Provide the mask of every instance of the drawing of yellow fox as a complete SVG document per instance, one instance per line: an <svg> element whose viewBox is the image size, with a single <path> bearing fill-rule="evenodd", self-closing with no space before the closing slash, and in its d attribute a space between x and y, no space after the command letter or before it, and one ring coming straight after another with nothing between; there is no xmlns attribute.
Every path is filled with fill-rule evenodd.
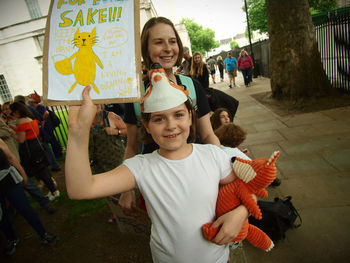
<svg viewBox="0 0 350 263"><path fill-rule="evenodd" d="M98 56L93 52L92 47L96 42L96 28L93 28L91 32L84 32L80 33L78 28L74 35L74 44L79 50L72 55L68 58L58 61L54 63L56 70L61 74L65 75L74 74L76 81L69 90L68 93L71 93L76 85L79 84L83 86L87 86L91 84L96 93L100 93L97 87L94 83L96 70L95 61L103 70L103 66ZM72 68L72 61L75 57L74 68Z"/></svg>

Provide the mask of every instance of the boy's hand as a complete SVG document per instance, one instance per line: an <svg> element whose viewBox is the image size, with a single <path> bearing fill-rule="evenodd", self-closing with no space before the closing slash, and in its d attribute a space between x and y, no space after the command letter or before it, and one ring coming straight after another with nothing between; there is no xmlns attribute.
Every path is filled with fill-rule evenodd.
<svg viewBox="0 0 350 263"><path fill-rule="evenodd" d="M91 88L92 87L89 86L85 87L82 94L83 100L82 105L80 106L70 106L69 109L68 119L69 129L70 134L75 134L79 136L81 132L89 132L91 124L96 114L97 108L93 103L89 93Z"/></svg>
<svg viewBox="0 0 350 263"><path fill-rule="evenodd" d="M211 227L219 227L221 226L220 230L217 234L212 241L214 243L218 245L222 245L226 244L230 242L237 237L240 232L242 228L244 223L248 216L248 212L246 208L242 205L235 209L223 215L216 220Z"/></svg>

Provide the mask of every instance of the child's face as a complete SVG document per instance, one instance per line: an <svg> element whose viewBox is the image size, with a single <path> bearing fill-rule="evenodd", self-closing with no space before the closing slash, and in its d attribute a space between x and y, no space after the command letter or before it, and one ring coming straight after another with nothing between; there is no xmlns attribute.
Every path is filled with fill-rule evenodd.
<svg viewBox="0 0 350 263"><path fill-rule="evenodd" d="M163 23L159 23L154 26L150 29L150 33L148 41L148 49L150 58L152 62L157 62L161 64L164 69L171 69L175 65L178 58L179 48L176 37L175 33L171 26Z"/></svg>
<svg viewBox="0 0 350 263"><path fill-rule="evenodd" d="M224 111L223 111L219 114L221 125L222 125L230 123L230 118L228 112Z"/></svg>
<svg viewBox="0 0 350 263"><path fill-rule="evenodd" d="M165 158L167 153L177 151L181 151L187 144L187 139L189 136L190 131L190 127L192 124L191 115L188 110L184 103L176 107L168 110L152 113L149 122L144 124L147 131L152 137L155 142L159 145L162 154Z"/></svg>

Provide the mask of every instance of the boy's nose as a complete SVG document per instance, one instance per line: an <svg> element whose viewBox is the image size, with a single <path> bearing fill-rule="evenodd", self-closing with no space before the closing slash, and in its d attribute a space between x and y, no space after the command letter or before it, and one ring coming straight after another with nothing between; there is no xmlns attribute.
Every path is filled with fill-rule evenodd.
<svg viewBox="0 0 350 263"><path fill-rule="evenodd" d="M171 130L172 129L176 128L176 121L172 119L168 119L167 124L167 129Z"/></svg>

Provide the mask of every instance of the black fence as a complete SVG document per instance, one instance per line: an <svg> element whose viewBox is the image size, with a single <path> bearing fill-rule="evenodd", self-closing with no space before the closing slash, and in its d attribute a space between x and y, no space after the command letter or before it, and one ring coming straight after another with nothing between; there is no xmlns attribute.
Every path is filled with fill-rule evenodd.
<svg viewBox="0 0 350 263"><path fill-rule="evenodd" d="M61 122L59 126L55 128L54 133L54 134L61 145L64 149L65 150L67 144L68 136L68 111L67 106L49 106L48 108L53 111L54 111L56 115L57 115Z"/></svg>
<svg viewBox="0 0 350 263"><path fill-rule="evenodd" d="M345 92L350 92L350 67L349 63L350 55L350 30L349 26L350 14L350 7L338 9L317 15L312 17L315 28L316 37L324 69L333 87L340 89Z"/></svg>

